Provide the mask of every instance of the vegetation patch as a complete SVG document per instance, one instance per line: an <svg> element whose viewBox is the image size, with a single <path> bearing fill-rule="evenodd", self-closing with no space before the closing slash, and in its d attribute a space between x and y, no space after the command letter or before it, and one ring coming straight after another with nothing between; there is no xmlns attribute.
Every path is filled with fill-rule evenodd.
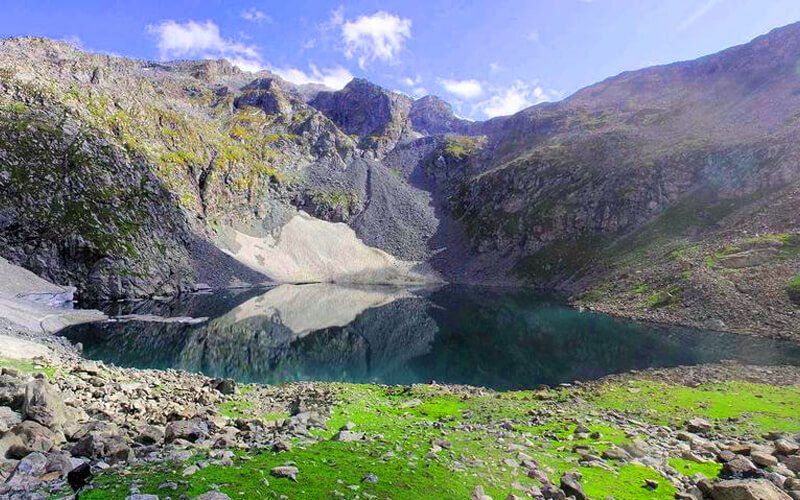
<svg viewBox="0 0 800 500"><path fill-rule="evenodd" d="M679 285L674 285L668 288L656 291L645 298L645 306L651 309L656 309L666 307L680 303L682 290Z"/></svg>
<svg viewBox="0 0 800 500"><path fill-rule="evenodd" d="M790 299L796 304L800 304L800 275L796 275L787 285L787 292Z"/></svg>

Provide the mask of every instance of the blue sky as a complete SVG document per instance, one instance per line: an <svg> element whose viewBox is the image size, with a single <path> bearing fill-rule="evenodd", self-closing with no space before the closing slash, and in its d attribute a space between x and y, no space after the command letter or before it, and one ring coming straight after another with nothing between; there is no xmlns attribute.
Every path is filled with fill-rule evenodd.
<svg viewBox="0 0 800 500"><path fill-rule="evenodd" d="M70 40L87 50L150 59L225 57L247 69L267 68L297 83L315 81L339 88L353 76L364 77L385 87L412 95L436 94L452 103L460 115L476 119L508 114L538 102L563 98L584 86L626 70L693 58L747 41L771 29L800 20L800 0L519 0L289 1L85 0L65 1L3 0L0 28L1 36L38 35Z"/></svg>

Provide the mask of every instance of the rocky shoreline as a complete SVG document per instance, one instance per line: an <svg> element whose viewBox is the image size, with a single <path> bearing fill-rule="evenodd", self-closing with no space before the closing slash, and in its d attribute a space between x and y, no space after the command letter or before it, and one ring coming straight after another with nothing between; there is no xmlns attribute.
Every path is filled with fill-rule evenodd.
<svg viewBox="0 0 800 500"><path fill-rule="evenodd" d="M360 423L357 415L374 407L373 393L398 400L408 419L420 408L444 401L468 405L455 416L437 416L437 412L422 411L420 457L408 458L408 468L445 462L455 470L499 466L468 490L472 498L485 500L500 489L507 498L589 498L594 470L620 475L631 466L652 472L646 479L636 479L642 497L663 498L667 489L680 499L800 499L800 420L789 419L767 432L742 431L749 414L726 420L693 415L697 408L685 408L680 420L658 423L629 409L585 405L620 390L636 399L643 384L670 384L670 388L693 390L737 380L763 388L784 387L800 394L800 369L793 367L754 367L726 363L626 373L590 383L505 394L474 387L433 385L402 387L316 383L294 383L276 386L248 385L172 370L142 370L116 367L82 359L73 345L47 337L52 357L27 363L0 362L0 498L71 498L76 489L89 498L228 498L221 484L197 485L194 478L208 471L238 471L262 457L277 457L334 443L358 447L384 446L400 450L403 446L388 437L395 423L379 410L386 422ZM301 484L308 464L280 459L261 471L266 485ZM482 458L476 451L454 453L459 433L466 435L466 442L488 440L500 448L500 455ZM356 490L379 477L364 469L361 485L329 486L349 498L389 497ZM169 473L161 484L146 486L146 478L157 475L152 467L166 467ZM675 467L676 461L717 475L687 474ZM483 400L497 400L502 411L469 406ZM117 477L114 487L95 478ZM556 466L543 457L553 456L565 462ZM340 414L347 405L356 408L356 414ZM391 498L407 497L400 488ZM12 336L14 327L0 326ZM569 430L556 432L553 424Z"/></svg>

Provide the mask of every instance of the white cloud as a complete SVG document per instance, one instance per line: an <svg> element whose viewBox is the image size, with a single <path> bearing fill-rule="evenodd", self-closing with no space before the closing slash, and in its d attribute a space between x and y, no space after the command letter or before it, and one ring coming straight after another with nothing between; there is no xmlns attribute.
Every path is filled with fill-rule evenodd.
<svg viewBox="0 0 800 500"><path fill-rule="evenodd" d="M446 91L452 94L465 99L471 99L480 96L484 90L482 84L478 81L473 79L463 80L459 80L439 79L439 82Z"/></svg>
<svg viewBox="0 0 800 500"><path fill-rule="evenodd" d="M263 68L259 51L255 46L246 44L222 37L218 26L212 21L199 22L191 20L185 23L178 23L172 20L166 20L154 25L148 25L145 30L155 37L161 60L195 57L204 58L224 58L243 69L250 71L255 71Z"/></svg>
<svg viewBox="0 0 800 500"><path fill-rule="evenodd" d="M400 82L406 86L411 87L413 87L419 85L422 81L422 77L418 75L414 77L407 76L400 79Z"/></svg>
<svg viewBox="0 0 800 500"><path fill-rule="evenodd" d="M377 60L394 63L407 40L411 38L411 20L394 15L384 11L380 11L370 15L363 15L352 21L345 21L341 8L334 12L330 22L334 24L341 24L341 32L345 55L349 58L357 58L360 67L364 68L368 63Z"/></svg>
<svg viewBox="0 0 800 500"><path fill-rule="evenodd" d="M312 83L321 84L333 89L341 89L352 80L353 76L348 70L340 66L320 69L313 64L309 64L310 71L308 72L293 67L277 68L270 68L270 71L293 83L302 85Z"/></svg>
<svg viewBox="0 0 800 500"><path fill-rule="evenodd" d="M487 99L476 104L475 108L487 117L492 118L498 116L509 115L517 112L523 109L542 102L554 100L559 98L561 94L555 91L546 89L537 85L529 85L520 80L515 80L510 87L493 89L493 94Z"/></svg>
<svg viewBox="0 0 800 500"><path fill-rule="evenodd" d="M489 67L490 71L495 72L501 69L503 67L497 62L491 62L489 65Z"/></svg>
<svg viewBox="0 0 800 500"><path fill-rule="evenodd" d="M697 22L701 18L720 2L722 0L707 0L701 4L686 17L677 27L677 31L683 31L687 29Z"/></svg>
<svg viewBox="0 0 800 500"><path fill-rule="evenodd" d="M273 21L271 17L266 14L262 11L254 7L248 9L241 12L241 17L246 20L257 23L272 23Z"/></svg>

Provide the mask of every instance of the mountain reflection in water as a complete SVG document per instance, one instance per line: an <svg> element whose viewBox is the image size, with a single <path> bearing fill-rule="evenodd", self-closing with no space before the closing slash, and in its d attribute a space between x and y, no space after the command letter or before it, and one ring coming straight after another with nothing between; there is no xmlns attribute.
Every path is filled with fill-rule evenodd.
<svg viewBox="0 0 800 500"><path fill-rule="evenodd" d="M113 304L105 310L110 314L153 314L161 316L210 317L206 323L192 324L135 321L80 325L63 332L70 340L84 344L84 356L124 366L144 368L176 368L249 382L274 383L298 380L323 380L401 384L436 381L507 389L591 379L628 370L694 364L730 359L757 364L800 364L800 346L791 343L675 327L639 323L569 308L559 301L526 289L503 289L449 285L435 289L415 289L391 287L308 284L182 296L170 302L142 302Z"/></svg>

